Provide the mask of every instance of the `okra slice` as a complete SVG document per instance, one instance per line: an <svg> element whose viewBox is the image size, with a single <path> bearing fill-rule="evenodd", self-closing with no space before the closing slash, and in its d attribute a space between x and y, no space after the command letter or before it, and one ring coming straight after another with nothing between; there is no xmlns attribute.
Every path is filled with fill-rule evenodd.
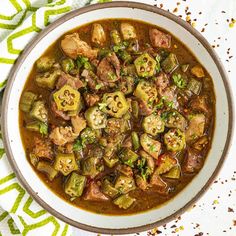
<svg viewBox="0 0 236 236"><path fill-rule="evenodd" d="M102 111L111 116L118 118L122 117L128 110L129 109L129 105L127 102L123 93L119 91L111 93L105 93L103 96L103 102L104 106L102 109Z"/></svg>
<svg viewBox="0 0 236 236"><path fill-rule="evenodd" d="M137 154L130 149L128 148L123 148L119 154L119 157L123 163L131 167L135 166L134 165L134 163L138 158L139 157L138 154Z"/></svg>
<svg viewBox="0 0 236 236"><path fill-rule="evenodd" d="M65 176L69 175L72 171L77 170L78 170L78 165L75 158L74 153L65 154L63 153L58 153L56 156L55 162L54 163L54 167L56 170L60 172Z"/></svg>
<svg viewBox="0 0 236 236"><path fill-rule="evenodd" d="M81 97L79 92L68 85L64 85L62 88L53 94L54 102L55 100L58 110L65 111L73 111L77 109L80 101Z"/></svg>
<svg viewBox="0 0 236 236"><path fill-rule="evenodd" d="M150 135L155 136L159 133L162 133L164 130L165 123L164 122L159 115L155 114L151 114L143 119L142 126L145 132Z"/></svg>
<svg viewBox="0 0 236 236"><path fill-rule="evenodd" d="M161 64L162 69L167 73L172 73L179 65L178 60L175 54L171 53L168 56Z"/></svg>
<svg viewBox="0 0 236 236"><path fill-rule="evenodd" d="M155 71L156 63L155 59L154 59L147 53L145 53L140 56L134 61L134 64L136 68L137 74L141 77L150 77L154 75Z"/></svg>
<svg viewBox="0 0 236 236"><path fill-rule="evenodd" d="M111 38L113 43L116 45L120 44L121 42L121 40L119 32L116 30L112 30L110 33Z"/></svg>
<svg viewBox="0 0 236 236"><path fill-rule="evenodd" d="M134 78L130 76L126 76L122 78L119 86L120 87L120 91L124 93L126 95L131 94L134 90Z"/></svg>
<svg viewBox="0 0 236 236"><path fill-rule="evenodd" d="M67 59L63 59L61 63L62 68L65 73L68 73L75 68L75 64L73 60L74 59L69 58L65 58Z"/></svg>
<svg viewBox="0 0 236 236"><path fill-rule="evenodd" d="M134 177L129 177L121 175L116 179L115 186L114 186L119 192L120 193L125 194L135 189L136 188L134 179L132 178Z"/></svg>
<svg viewBox="0 0 236 236"><path fill-rule="evenodd" d="M112 185L108 179L105 179L102 183L101 189L103 193L111 197L112 198L116 197L119 193L119 191Z"/></svg>
<svg viewBox="0 0 236 236"><path fill-rule="evenodd" d="M164 142L166 146L167 150L175 152L178 151L180 151L185 148L186 144L185 138L185 134L179 129L170 129L164 136Z"/></svg>
<svg viewBox="0 0 236 236"><path fill-rule="evenodd" d="M163 176L167 178L174 179L179 179L181 175L181 167L178 165L175 166L169 171L165 174Z"/></svg>
<svg viewBox="0 0 236 236"><path fill-rule="evenodd" d="M47 71L52 68L53 64L55 63L55 59L52 58L48 56L44 56L40 57L36 62L36 65L37 69L39 72L43 72Z"/></svg>
<svg viewBox="0 0 236 236"><path fill-rule="evenodd" d="M188 90L189 90L195 94L195 95L199 95L201 91L202 87L202 83L199 81L193 78L191 78L187 86Z"/></svg>
<svg viewBox="0 0 236 236"><path fill-rule="evenodd" d="M65 193L69 195L74 198L75 197L80 197L83 193L84 187L85 189L86 181L86 177L78 174L74 172L72 172L72 173L68 178L66 181L65 188Z"/></svg>
<svg viewBox="0 0 236 236"><path fill-rule="evenodd" d="M139 149L140 148L140 144L139 137L137 133L138 132L133 131L131 134L131 136L133 148L135 151Z"/></svg>
<svg viewBox="0 0 236 236"><path fill-rule="evenodd" d="M141 145L145 151L149 154L154 158L156 159L158 158L161 147L161 143L159 141L155 140L150 137L145 133L141 135L140 140Z"/></svg>
<svg viewBox="0 0 236 236"><path fill-rule="evenodd" d="M43 74L39 74L37 75L35 80L37 85L40 87L45 88L54 89L56 82L58 78L61 73L61 71L59 70L53 70L55 71L46 72Z"/></svg>
<svg viewBox="0 0 236 236"><path fill-rule="evenodd" d="M166 118L165 122L165 126L169 128L177 128L183 131L184 131L187 125L187 122L184 116L179 113L178 111L174 110L170 111L168 111L165 116Z"/></svg>
<svg viewBox="0 0 236 236"><path fill-rule="evenodd" d="M87 121L88 125L89 126L94 129L98 129L105 128L106 126L107 121L107 117L105 113L100 110L99 110L98 106L94 106L89 108L88 108L85 113L85 117Z"/></svg>
<svg viewBox="0 0 236 236"><path fill-rule="evenodd" d="M30 112L31 108L33 104L37 98L37 95L31 92L24 92L21 97L19 106L20 110L26 112Z"/></svg>
<svg viewBox="0 0 236 236"><path fill-rule="evenodd" d="M30 116L33 118L34 118L42 122L47 122L48 118L48 112L44 102L39 100L39 101L34 102L32 108L30 112Z"/></svg>
<svg viewBox="0 0 236 236"><path fill-rule="evenodd" d="M113 203L119 207L120 208L124 209L128 209L136 200L135 198L132 198L126 194L127 195L122 195L117 198L114 201L113 199Z"/></svg>
<svg viewBox="0 0 236 236"><path fill-rule="evenodd" d="M128 124L126 120L125 119L117 118L111 118L107 120L107 125L105 129L104 130L106 133L113 136L114 135L120 134L126 132L128 129Z"/></svg>
<svg viewBox="0 0 236 236"><path fill-rule="evenodd" d="M141 100L145 102L152 103L157 97L157 90L153 83L150 82L145 80L141 80L138 84L134 92L134 96L135 96Z"/></svg>
<svg viewBox="0 0 236 236"><path fill-rule="evenodd" d="M163 174L169 171L175 166L177 165L177 160L170 155L171 154L166 153L160 156L159 157L157 163L158 166L156 170L159 175Z"/></svg>
<svg viewBox="0 0 236 236"><path fill-rule="evenodd" d="M52 165L49 165L51 164L45 161L39 161L36 167L37 170L46 174L49 180L51 181L57 176L58 172Z"/></svg>
<svg viewBox="0 0 236 236"><path fill-rule="evenodd" d="M86 128L82 131L80 135L81 141L83 146L85 145L94 143L96 140L97 139L95 130L89 127Z"/></svg>
<svg viewBox="0 0 236 236"><path fill-rule="evenodd" d="M119 161L119 158L118 157L114 155L110 156L106 156L106 154L103 158L104 161L107 167L108 166L109 168L113 168Z"/></svg>
<svg viewBox="0 0 236 236"><path fill-rule="evenodd" d="M81 162L81 173L86 176L91 176L89 177L93 178L97 175L102 171L104 170L104 167L100 161L100 158L94 157L90 157L82 161Z"/></svg>
<svg viewBox="0 0 236 236"><path fill-rule="evenodd" d="M26 124L26 129L31 131L38 132L43 135L47 135L48 133L48 125L46 123L37 121L32 121L34 122L30 122Z"/></svg>

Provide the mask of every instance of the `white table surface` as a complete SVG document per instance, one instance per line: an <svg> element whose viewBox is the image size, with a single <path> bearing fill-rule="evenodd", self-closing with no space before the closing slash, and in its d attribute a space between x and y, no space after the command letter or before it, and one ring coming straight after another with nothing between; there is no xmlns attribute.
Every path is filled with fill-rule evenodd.
<svg viewBox="0 0 236 236"><path fill-rule="evenodd" d="M200 236L204 235L215 236L236 236L236 153L235 136L234 134L232 145L226 161L218 177L215 182L199 201L197 202L195 206L182 215L180 219L170 222L166 225L152 231L140 233L141 236L148 235L175 236ZM182 19L186 19L186 11L191 12L190 17L192 20L196 19L195 24L195 28L201 32L204 28L203 36L214 46L223 63L228 74L234 97L236 96L236 24L232 29L228 26L232 18L236 19L236 0L155 0L138 0L141 2L158 6L163 3L163 9L173 12L176 7L179 8L175 15L182 15ZM75 229L73 235L80 236L91 236L95 234ZM178 1L181 4L177 5ZM185 10L187 6L189 9Z"/></svg>

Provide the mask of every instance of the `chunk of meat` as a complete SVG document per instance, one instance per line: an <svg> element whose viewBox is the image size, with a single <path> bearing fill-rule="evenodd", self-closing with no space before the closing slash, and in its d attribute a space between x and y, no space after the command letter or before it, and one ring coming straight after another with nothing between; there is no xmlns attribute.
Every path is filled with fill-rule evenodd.
<svg viewBox="0 0 236 236"><path fill-rule="evenodd" d="M96 87L98 80L98 78L93 72L86 69L84 69L81 74L81 76L83 76L88 83L89 88L92 90L96 91ZM101 84L102 86L102 83Z"/></svg>
<svg viewBox="0 0 236 236"><path fill-rule="evenodd" d="M131 167L127 165L123 165L122 164L118 165L116 169L118 170L116 171L118 171L124 175L128 177L132 177L133 176L133 172Z"/></svg>
<svg viewBox="0 0 236 236"><path fill-rule="evenodd" d="M34 137L34 145L32 153L38 158L46 159L47 160L51 160L53 159L53 155L52 144L49 139L42 139L38 137Z"/></svg>
<svg viewBox="0 0 236 236"><path fill-rule="evenodd" d="M59 126L61 127L57 127L52 130L49 136L53 143L57 145L62 146L66 144L67 143L73 142L76 138L77 137L76 133L75 135L71 126L67 126L65 127Z"/></svg>
<svg viewBox="0 0 236 236"><path fill-rule="evenodd" d="M136 185L139 186L137 187L144 191L149 187L149 186L146 180L141 177L140 175L136 175L135 178Z"/></svg>
<svg viewBox="0 0 236 236"><path fill-rule="evenodd" d="M53 113L56 117L59 117L65 120L70 120L70 116L69 116L64 112L57 109L57 106L55 102L53 101L51 101L51 109Z"/></svg>
<svg viewBox="0 0 236 236"><path fill-rule="evenodd" d="M71 117L71 121L73 128L74 134L77 136L79 136L80 132L84 129L85 129L87 124L85 119L77 115L78 116L75 116Z"/></svg>
<svg viewBox="0 0 236 236"><path fill-rule="evenodd" d="M152 175L151 176L150 181L150 185L155 187L157 189L155 189L158 193L163 194L167 194L168 192L168 187L167 183L163 181L163 180L160 176L157 169L156 169Z"/></svg>
<svg viewBox="0 0 236 236"><path fill-rule="evenodd" d="M188 173L192 173L196 171L200 170L203 165L203 159L200 153L196 150L190 148L187 150L186 157L183 167L183 171Z"/></svg>
<svg viewBox="0 0 236 236"><path fill-rule="evenodd" d="M115 53L114 52L102 59L102 60L99 64L97 70L97 74L102 81L109 82L114 82L120 79L120 62Z"/></svg>
<svg viewBox="0 0 236 236"><path fill-rule="evenodd" d="M131 137L127 137L129 138L126 138L122 144L122 147L130 148L131 150L132 146L132 142Z"/></svg>
<svg viewBox="0 0 236 236"><path fill-rule="evenodd" d="M121 25L121 27L120 27L122 35L125 41L126 40L133 39L137 37L135 28L134 27L134 26L126 22L122 22Z"/></svg>
<svg viewBox="0 0 236 236"><path fill-rule="evenodd" d="M151 43L153 47L170 48L171 46L171 36L168 34L166 34L162 32L157 29L150 29L149 31L149 35Z"/></svg>
<svg viewBox="0 0 236 236"><path fill-rule="evenodd" d="M95 23L93 24L92 33L92 39L91 37L92 42L99 45L103 45L105 43L106 39L106 35L104 30L101 24Z"/></svg>
<svg viewBox="0 0 236 236"><path fill-rule="evenodd" d="M73 59L76 59L79 55L82 56L88 57L89 59L93 59L97 57L97 55L98 51L94 49L91 48L86 42L81 40L78 33L72 33L74 34L69 34L64 37L61 42L61 47L64 53L69 57Z"/></svg>
<svg viewBox="0 0 236 236"><path fill-rule="evenodd" d="M207 97L205 96L200 96L191 101L190 106L193 110L202 112L207 113L209 112L209 107L207 103Z"/></svg>
<svg viewBox="0 0 236 236"><path fill-rule="evenodd" d="M173 104L172 107L173 108L177 109L179 105L178 103L176 91L176 87L172 86L168 87L163 90L159 91L160 96L165 98L165 100L167 103L170 102Z"/></svg>
<svg viewBox="0 0 236 236"><path fill-rule="evenodd" d="M84 200L99 201L105 201L110 199L104 195L100 190L98 185L94 182L91 182L88 187L86 192L84 196Z"/></svg>
<svg viewBox="0 0 236 236"><path fill-rule="evenodd" d="M68 74L62 73L62 74L59 78L56 85L56 88L59 89L61 88L66 84L70 86L75 89L80 89L78 88L84 87L84 83L77 77L73 77Z"/></svg>
<svg viewBox="0 0 236 236"><path fill-rule="evenodd" d="M100 97L98 95L90 93L86 93L84 96L84 98L86 103L89 107L93 106L99 102L100 101Z"/></svg>
<svg viewBox="0 0 236 236"><path fill-rule="evenodd" d="M186 141L190 141L200 137L204 134L205 124L206 120L204 115L202 114L195 114L197 115L192 115L194 116L190 119L188 128L187 129L185 134L186 136Z"/></svg>
<svg viewBox="0 0 236 236"><path fill-rule="evenodd" d="M139 109L140 115L142 115L146 116L151 115L153 111L152 106L151 106L144 101L143 100L139 100Z"/></svg>
<svg viewBox="0 0 236 236"><path fill-rule="evenodd" d="M167 75L168 74L166 74L163 72L159 74L155 81L156 86L159 94L162 94L165 89L169 86L169 79Z"/></svg>

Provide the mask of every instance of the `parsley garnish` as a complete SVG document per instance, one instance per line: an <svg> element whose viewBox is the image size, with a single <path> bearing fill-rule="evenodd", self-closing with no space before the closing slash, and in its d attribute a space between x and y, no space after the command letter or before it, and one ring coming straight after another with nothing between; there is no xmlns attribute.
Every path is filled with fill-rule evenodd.
<svg viewBox="0 0 236 236"><path fill-rule="evenodd" d="M174 74L172 77L174 83L177 87L182 89L185 88L186 88L187 84L187 82L185 78L180 74Z"/></svg>
<svg viewBox="0 0 236 236"><path fill-rule="evenodd" d="M40 134L45 135L49 134L48 133L48 128L47 124L43 123L40 123L39 126L39 130Z"/></svg>
<svg viewBox="0 0 236 236"><path fill-rule="evenodd" d="M82 142L80 139L77 139L73 146L73 151L81 151L83 147Z"/></svg>

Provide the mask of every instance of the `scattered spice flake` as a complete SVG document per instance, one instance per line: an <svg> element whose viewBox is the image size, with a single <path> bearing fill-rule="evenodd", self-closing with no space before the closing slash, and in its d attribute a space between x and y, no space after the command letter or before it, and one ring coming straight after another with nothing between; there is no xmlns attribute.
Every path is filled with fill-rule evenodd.
<svg viewBox="0 0 236 236"><path fill-rule="evenodd" d="M197 13L200 15L203 13L201 12Z"/></svg>
<svg viewBox="0 0 236 236"><path fill-rule="evenodd" d="M214 200L212 204L213 205L219 204L219 201L218 200Z"/></svg>
<svg viewBox="0 0 236 236"><path fill-rule="evenodd" d="M198 232L200 233L193 235L196 236L203 236L203 232Z"/></svg>
<svg viewBox="0 0 236 236"><path fill-rule="evenodd" d="M196 22L192 22L191 24L195 29L196 25Z"/></svg>
<svg viewBox="0 0 236 236"><path fill-rule="evenodd" d="M161 2L160 7L161 8L163 8L163 4Z"/></svg>
<svg viewBox="0 0 236 236"><path fill-rule="evenodd" d="M152 230L147 232L147 236L154 236L160 234L162 234L162 231L158 230L158 228L156 228L152 229Z"/></svg>
<svg viewBox="0 0 236 236"><path fill-rule="evenodd" d="M205 28L203 28L202 27L201 32L205 32Z"/></svg>
<svg viewBox="0 0 236 236"><path fill-rule="evenodd" d="M234 212L234 210L232 208L228 207L228 212Z"/></svg>
<svg viewBox="0 0 236 236"><path fill-rule="evenodd" d="M231 22L230 24L229 22L229 27L232 28L234 27L235 22Z"/></svg>
<svg viewBox="0 0 236 236"><path fill-rule="evenodd" d="M174 13L178 12L178 8L176 8L178 7L174 8L173 13Z"/></svg>
<svg viewBox="0 0 236 236"><path fill-rule="evenodd" d="M191 21L191 18L188 14L186 17L186 21L189 22Z"/></svg>
<svg viewBox="0 0 236 236"><path fill-rule="evenodd" d="M233 220L233 226L236 226L236 220Z"/></svg>
<svg viewBox="0 0 236 236"><path fill-rule="evenodd" d="M223 11L221 11L222 14L223 12L223 14L227 12Z"/></svg>
<svg viewBox="0 0 236 236"><path fill-rule="evenodd" d="M179 228L182 232L184 230L184 226L180 226Z"/></svg>
<svg viewBox="0 0 236 236"><path fill-rule="evenodd" d="M180 5L180 2L175 3L178 5L176 6Z"/></svg>

